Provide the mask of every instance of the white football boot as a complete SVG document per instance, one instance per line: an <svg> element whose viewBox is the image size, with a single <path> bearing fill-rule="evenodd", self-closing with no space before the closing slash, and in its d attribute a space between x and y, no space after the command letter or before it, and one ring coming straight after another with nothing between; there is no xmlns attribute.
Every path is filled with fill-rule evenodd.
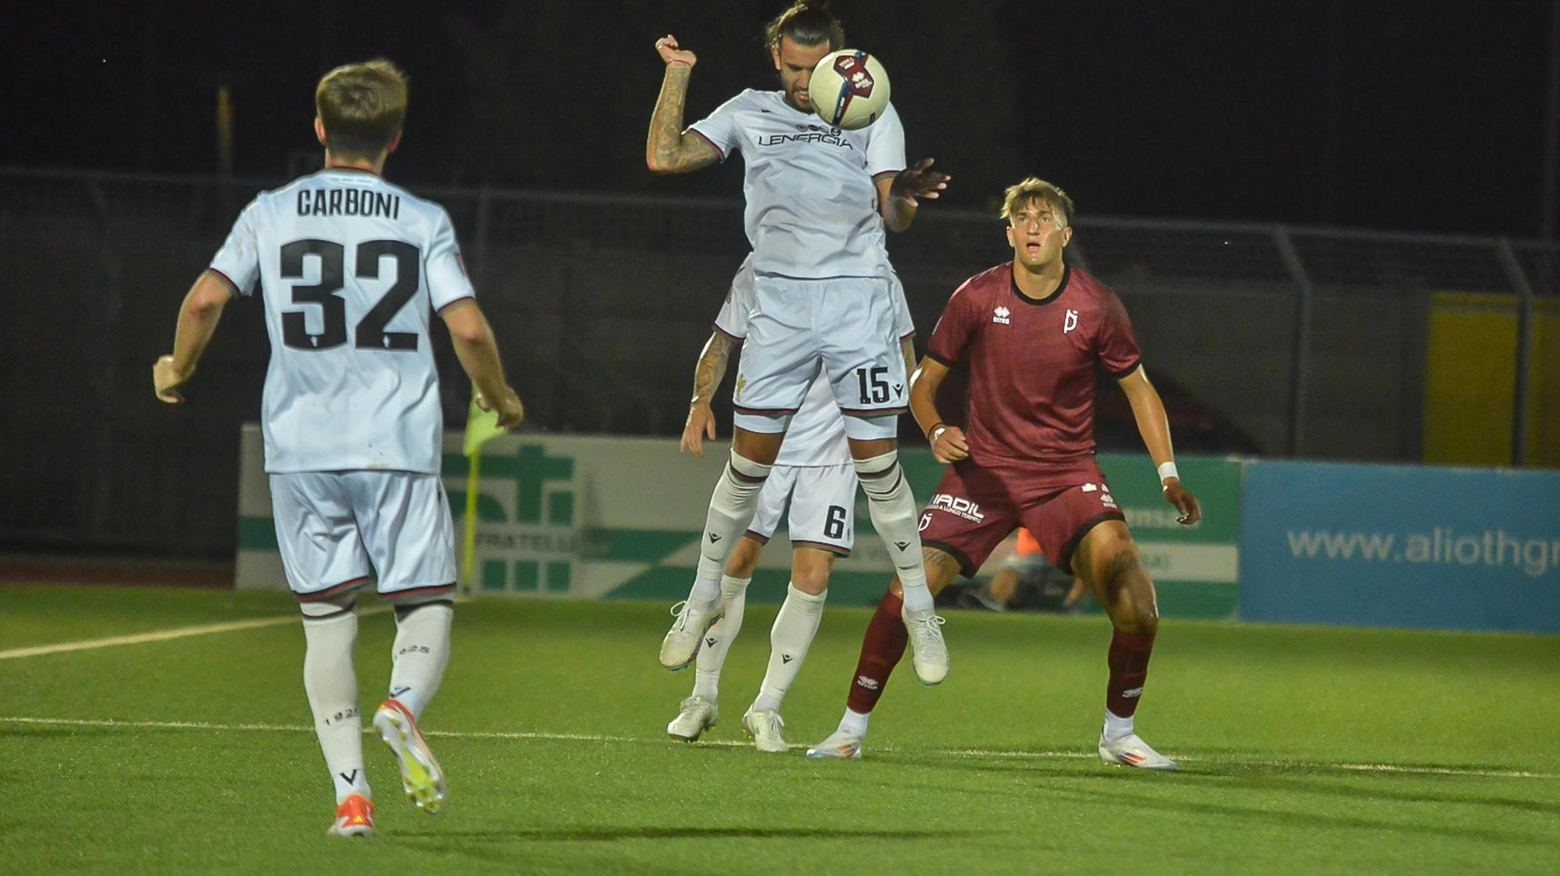
<svg viewBox="0 0 1560 876"><path fill-rule="evenodd" d="M1137 734L1133 733L1109 742L1102 734L1099 744L1098 753L1103 762L1146 769L1178 771L1178 765L1172 760L1163 756L1148 745Z"/></svg>
<svg viewBox="0 0 1560 876"><path fill-rule="evenodd" d="M686 600L673 606L670 612L676 616L674 623L663 639L659 659L664 668L675 671L686 667L694 661L702 644L706 632L722 615L722 604L718 601L707 610L698 610L692 601Z"/></svg>
<svg viewBox="0 0 1560 876"><path fill-rule="evenodd" d="M860 759L864 737L853 732L842 729L838 729L824 740L807 750L806 757L814 759Z"/></svg>
<svg viewBox="0 0 1560 876"><path fill-rule="evenodd" d="M935 614L935 608L917 612L906 608L902 610L902 619L907 629L914 671L920 681L927 686L937 685L945 679L949 671L949 654L940 628L946 619Z"/></svg>
<svg viewBox="0 0 1560 876"><path fill-rule="evenodd" d="M742 726L747 735L753 740L758 751L769 753L787 753L790 747L783 738L784 721L776 710L764 710L756 711L750 708L742 717Z"/></svg>
<svg viewBox="0 0 1560 876"><path fill-rule="evenodd" d="M681 701L679 714L667 726L667 732L670 737L691 743L697 741L704 731L715 729L718 719L718 710L715 704L704 697L695 695Z"/></svg>

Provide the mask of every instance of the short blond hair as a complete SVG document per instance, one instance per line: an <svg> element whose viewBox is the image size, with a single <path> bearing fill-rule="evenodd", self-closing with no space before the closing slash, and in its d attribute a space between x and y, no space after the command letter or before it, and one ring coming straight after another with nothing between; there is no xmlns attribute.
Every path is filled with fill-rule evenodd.
<svg viewBox="0 0 1560 876"><path fill-rule="evenodd" d="M1074 205L1070 197L1061 189L1053 184L1035 177L1029 177L1007 188L1000 214L1001 219L1010 221L1015 213L1032 202L1039 201L1062 213L1064 219L1063 226L1070 227L1074 209Z"/></svg>
<svg viewBox="0 0 1560 876"><path fill-rule="evenodd" d="M407 76L389 60L376 59L366 62L343 65L332 70L321 79L316 90L316 109L326 131L326 148L334 154L365 158L375 158L385 151L402 128L408 104Z"/></svg>

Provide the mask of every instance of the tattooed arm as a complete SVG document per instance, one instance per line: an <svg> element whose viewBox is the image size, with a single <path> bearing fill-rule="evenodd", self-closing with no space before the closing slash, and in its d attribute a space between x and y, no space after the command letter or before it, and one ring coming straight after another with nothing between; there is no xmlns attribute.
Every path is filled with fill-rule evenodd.
<svg viewBox="0 0 1560 876"><path fill-rule="evenodd" d="M721 157L719 151L705 139L682 129L686 94L691 72L696 60L693 52L680 49L674 37L669 35L657 41L656 48L666 66L662 87L651 121L646 147L647 166L654 172L664 174L689 172L717 163Z"/></svg>
<svg viewBox="0 0 1560 876"><path fill-rule="evenodd" d="M689 450L695 457L703 458L703 441L706 436L712 440L716 437L714 417L710 405L711 398L723 379L731 351L735 345L734 340L719 331L714 331L706 344L696 367L694 393L679 450Z"/></svg>

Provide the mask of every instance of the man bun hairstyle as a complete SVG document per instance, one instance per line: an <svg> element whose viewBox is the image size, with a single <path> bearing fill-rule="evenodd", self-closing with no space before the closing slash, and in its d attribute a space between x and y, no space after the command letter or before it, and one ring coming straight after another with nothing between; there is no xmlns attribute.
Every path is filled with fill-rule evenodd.
<svg viewBox="0 0 1560 876"><path fill-rule="evenodd" d="M321 79L316 90L316 110L326 132L326 147L333 155L372 159L384 152L402 128L408 104L407 76L389 60L376 59L366 62L343 65L332 70Z"/></svg>
<svg viewBox="0 0 1560 876"><path fill-rule="evenodd" d="M826 0L796 0L793 4L768 24L765 33L767 49L778 50L782 37L788 37L799 46L810 47L827 42L831 52L845 47L845 38L842 25L827 8Z"/></svg>
<svg viewBox="0 0 1560 876"><path fill-rule="evenodd" d="M1074 209L1073 201L1063 190L1051 183L1035 177L1029 177L1006 189L1000 215L1003 220L1011 221L1011 217L1023 207L1034 201L1039 201L1050 206L1054 211L1063 214L1063 227L1070 227Z"/></svg>

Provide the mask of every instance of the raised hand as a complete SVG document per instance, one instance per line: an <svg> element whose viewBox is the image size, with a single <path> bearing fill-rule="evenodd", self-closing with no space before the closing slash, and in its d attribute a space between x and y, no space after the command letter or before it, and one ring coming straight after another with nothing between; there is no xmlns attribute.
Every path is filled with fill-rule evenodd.
<svg viewBox="0 0 1560 876"><path fill-rule="evenodd" d="M674 36L669 34L656 41L655 47L663 62L669 66L675 63L685 64L690 67L696 65L696 57L694 53L680 48Z"/></svg>

